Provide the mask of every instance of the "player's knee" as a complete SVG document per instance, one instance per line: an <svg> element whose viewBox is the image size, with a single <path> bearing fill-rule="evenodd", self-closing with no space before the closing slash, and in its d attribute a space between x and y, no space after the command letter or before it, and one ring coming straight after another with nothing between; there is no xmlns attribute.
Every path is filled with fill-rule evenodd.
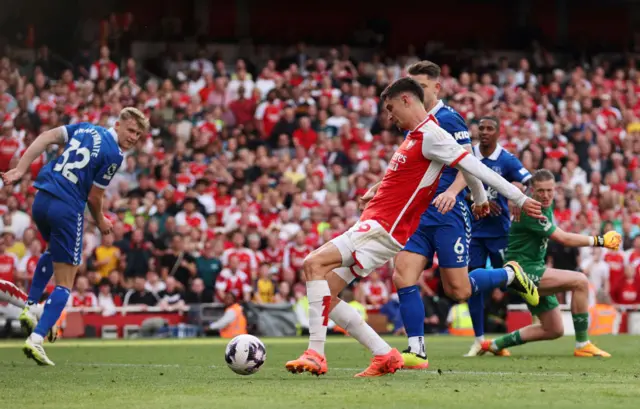
<svg viewBox="0 0 640 409"><path fill-rule="evenodd" d="M575 291L588 292L589 290L589 281L585 274L579 274L576 278L574 285L574 289Z"/></svg>
<svg viewBox="0 0 640 409"><path fill-rule="evenodd" d="M324 272L322 264L316 255L312 254L308 255L303 262L303 267L302 265L303 273L307 281L311 280L315 280L324 279Z"/></svg>
<svg viewBox="0 0 640 409"><path fill-rule="evenodd" d="M407 278L401 271L402 270L394 269L394 271L392 277L393 282L397 290L398 289L404 288L412 286L416 284L415 281L408 279Z"/></svg>
<svg viewBox="0 0 640 409"><path fill-rule="evenodd" d="M564 334L564 329L562 325L563 324L557 324L555 325L545 329L545 331L546 339L551 340L559 338L563 336Z"/></svg>
<svg viewBox="0 0 640 409"><path fill-rule="evenodd" d="M464 301L470 298L472 294L471 284L468 281L464 282L453 282L444 286L445 294L456 301Z"/></svg>

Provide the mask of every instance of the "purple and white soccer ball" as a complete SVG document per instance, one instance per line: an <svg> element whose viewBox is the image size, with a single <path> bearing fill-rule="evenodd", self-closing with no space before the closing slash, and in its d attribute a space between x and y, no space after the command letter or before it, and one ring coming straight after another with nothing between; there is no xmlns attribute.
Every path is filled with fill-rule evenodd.
<svg viewBox="0 0 640 409"><path fill-rule="evenodd" d="M257 337L246 334L237 336L228 343L225 353L225 361L231 370L240 375L250 375L257 372L267 359L266 350L264 345Z"/></svg>

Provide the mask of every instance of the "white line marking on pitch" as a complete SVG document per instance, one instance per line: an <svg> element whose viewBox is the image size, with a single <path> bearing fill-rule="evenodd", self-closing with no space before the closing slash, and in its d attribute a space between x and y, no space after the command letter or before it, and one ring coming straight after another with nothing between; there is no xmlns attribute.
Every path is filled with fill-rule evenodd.
<svg viewBox="0 0 640 409"><path fill-rule="evenodd" d="M62 365L85 367L105 367L128 368L191 368L189 367L219 369L225 367L218 365L191 365L169 364L146 364L124 363L79 363L70 362ZM494 371L471 371L443 370L442 375L452 374L457 375L471 375L484 376L488 375L507 376L515 375L518 376L540 376L569 377L573 376L572 374L559 372L516 372ZM421 370L417 371L401 371L398 373L413 373L417 372L423 374L434 375L438 375L438 372L434 370ZM355 372L363 370L365 368L351 368L340 367L336 368L331 368L330 371L344 371ZM280 368L267 367L264 369L273 370L280 370Z"/></svg>

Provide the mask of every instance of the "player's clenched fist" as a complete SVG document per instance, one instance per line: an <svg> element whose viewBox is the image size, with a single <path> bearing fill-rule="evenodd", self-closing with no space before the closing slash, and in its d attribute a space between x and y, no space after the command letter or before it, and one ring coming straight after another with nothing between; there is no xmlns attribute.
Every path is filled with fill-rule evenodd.
<svg viewBox="0 0 640 409"><path fill-rule="evenodd" d="M359 208L360 210L364 210L364 209L369 202L375 195L380 184L376 184L367 191L363 196L359 198Z"/></svg>
<svg viewBox="0 0 640 409"><path fill-rule="evenodd" d="M103 235L109 235L112 230L113 226L111 222L105 218L103 216L102 221L98 222L98 227L100 231Z"/></svg>
<svg viewBox="0 0 640 409"><path fill-rule="evenodd" d="M539 219L543 219L547 218L542 214L542 207L540 203L532 198L528 198L522 207L522 211L528 215L533 218Z"/></svg>
<svg viewBox="0 0 640 409"><path fill-rule="evenodd" d="M475 204L475 202L472 206L472 212L476 220L483 218L489 215L491 210L491 208L489 202L485 202L480 204Z"/></svg>
<svg viewBox="0 0 640 409"><path fill-rule="evenodd" d="M610 231L601 236L595 236L595 242L596 246L603 247L613 250L618 250L620 245L622 241L622 237L618 232L614 231Z"/></svg>

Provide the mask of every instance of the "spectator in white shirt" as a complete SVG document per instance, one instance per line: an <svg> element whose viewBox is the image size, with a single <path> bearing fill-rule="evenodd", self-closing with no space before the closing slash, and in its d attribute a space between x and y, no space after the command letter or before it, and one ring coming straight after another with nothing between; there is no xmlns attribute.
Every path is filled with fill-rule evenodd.
<svg viewBox="0 0 640 409"><path fill-rule="evenodd" d="M214 66L212 62L207 58L207 53L206 49L202 48L198 50L198 58L193 60L190 65L190 70L199 72L202 76L207 75L214 75Z"/></svg>
<svg viewBox="0 0 640 409"><path fill-rule="evenodd" d="M581 270L587 275L599 299L603 299L599 297L606 297L608 300L610 289L609 276L610 272L610 268L608 264L604 259L604 253L602 248L591 248L591 254L586 256L580 265Z"/></svg>

